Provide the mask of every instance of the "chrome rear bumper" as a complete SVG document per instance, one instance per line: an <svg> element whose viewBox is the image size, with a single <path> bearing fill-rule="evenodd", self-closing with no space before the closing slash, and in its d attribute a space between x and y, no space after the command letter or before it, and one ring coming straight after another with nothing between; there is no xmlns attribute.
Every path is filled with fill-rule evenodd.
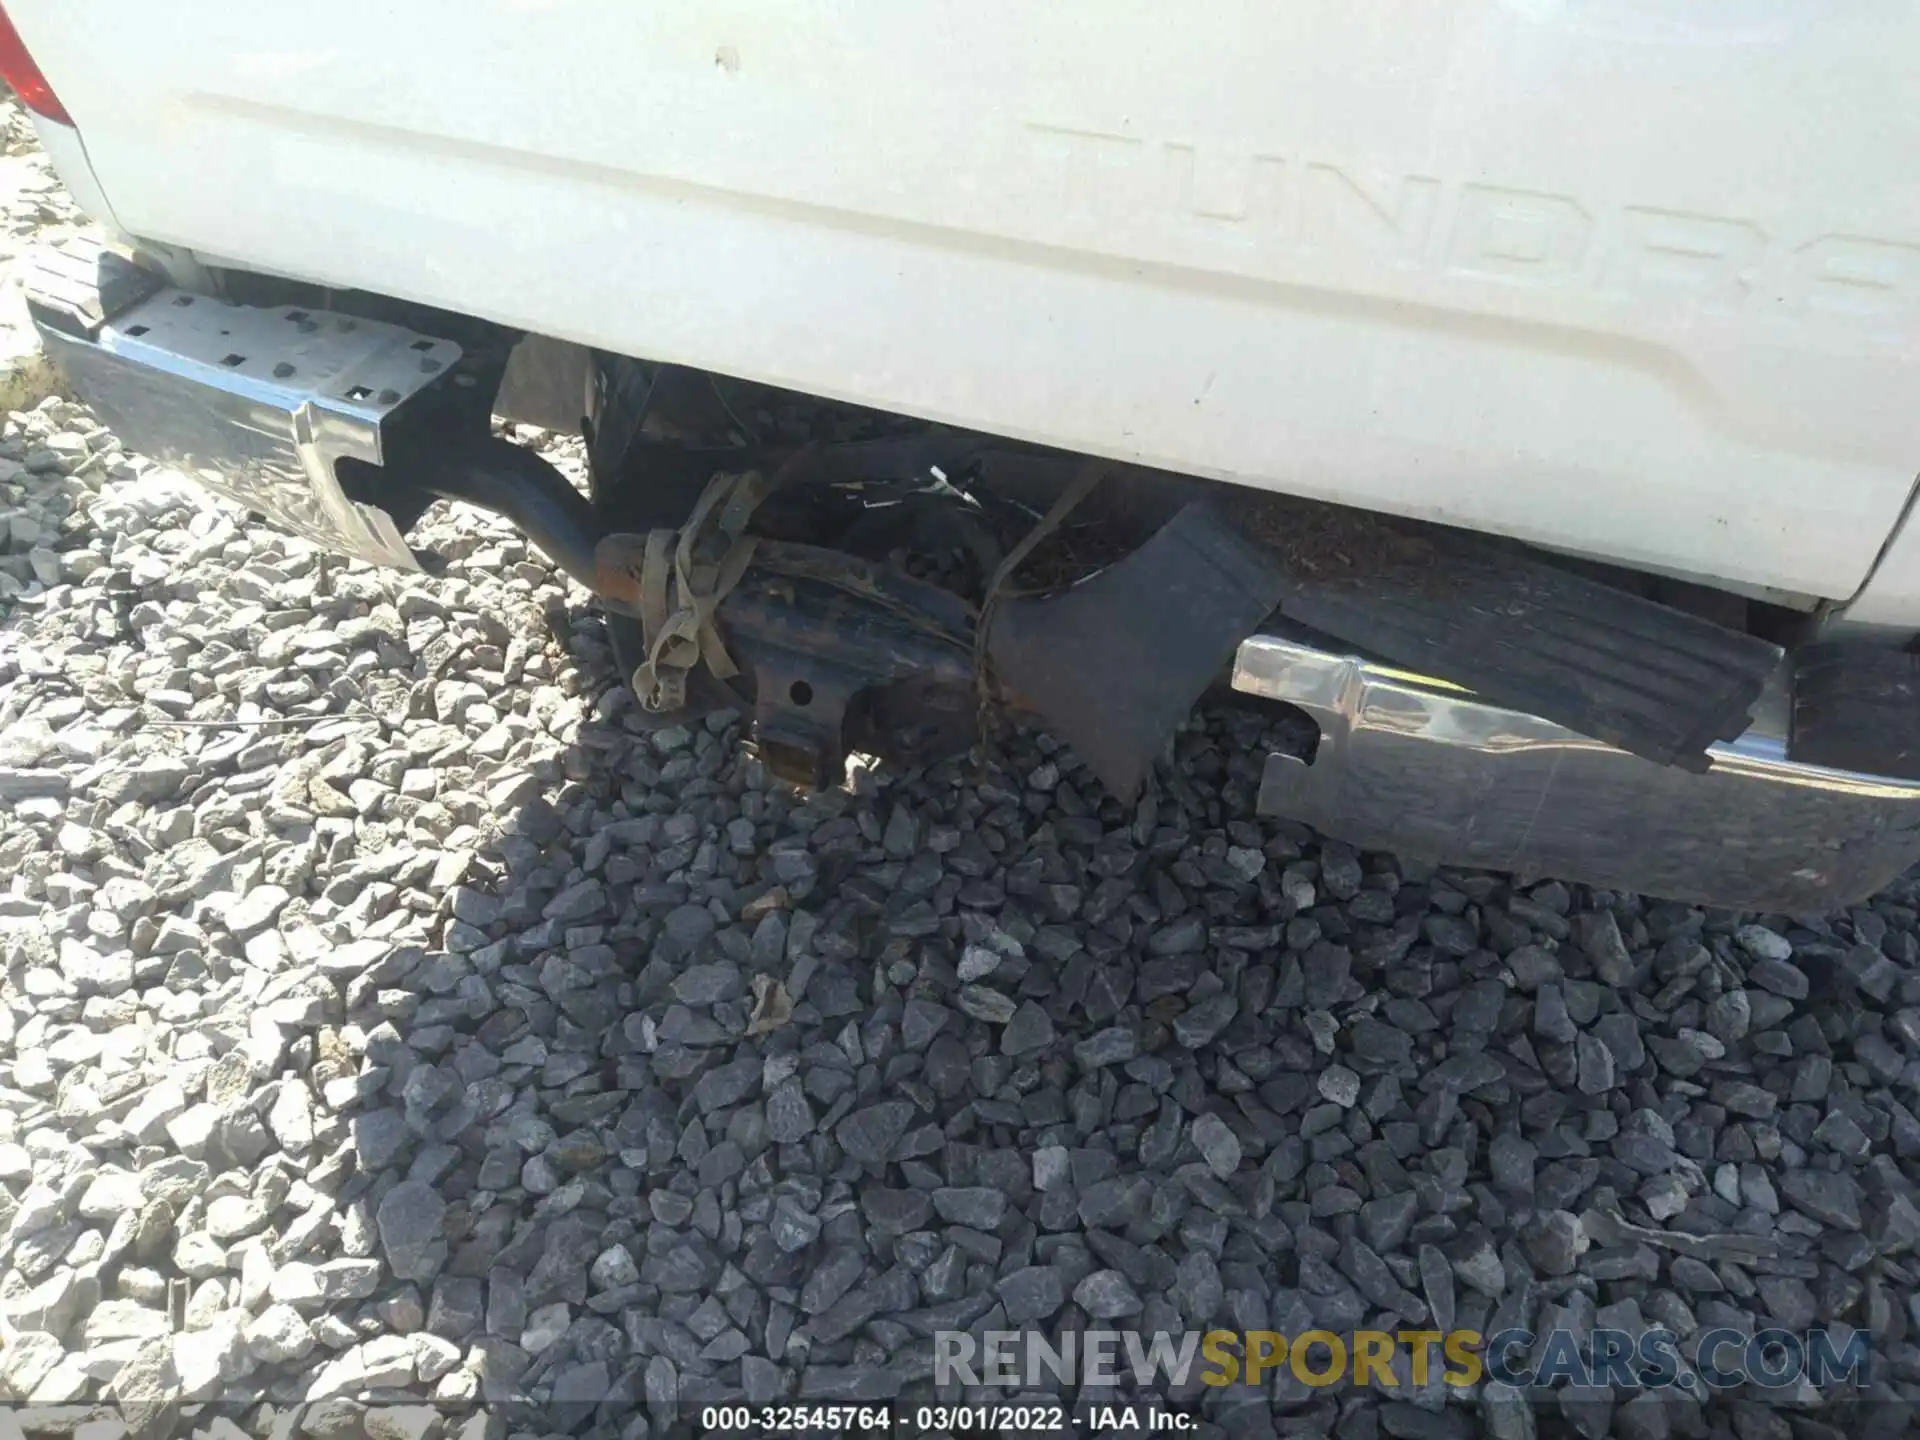
<svg viewBox="0 0 1920 1440"><path fill-rule="evenodd" d="M377 563L417 569L419 563L388 512L347 496L333 464L344 457L380 465L396 428L405 423L418 396L446 376L462 354L459 345L394 325L297 307L250 308L168 287L165 281L95 246L37 252L26 278L27 301L47 351L113 432L131 448L177 468L216 492L331 550Z"/></svg>
<svg viewBox="0 0 1920 1440"><path fill-rule="evenodd" d="M1714 747L1710 769L1700 775L1660 766L1539 719L1486 704L1465 691L1340 653L1306 637L1269 633L1243 643L1232 676L1237 691L1298 706L1318 724L1321 742L1311 762L1278 752L1267 758L1259 800L1261 812L1293 817L1350 843L1441 863L1549 877L1736 909L1800 913L1827 911L1866 898L1920 860L1920 784L1793 763L1785 756L1785 690L1764 696L1761 716L1742 739Z"/></svg>

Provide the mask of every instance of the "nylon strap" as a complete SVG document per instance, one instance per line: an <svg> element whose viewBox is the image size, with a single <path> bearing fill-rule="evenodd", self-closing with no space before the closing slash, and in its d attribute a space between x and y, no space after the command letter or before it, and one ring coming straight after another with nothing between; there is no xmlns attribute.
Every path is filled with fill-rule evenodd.
<svg viewBox="0 0 1920 1440"><path fill-rule="evenodd" d="M656 529L647 535L640 579L640 612L648 654L631 680L639 704L652 713L664 713L684 706L688 672L703 661L716 679L729 680L741 672L727 651L715 621L719 605L744 576L754 553L755 539L743 529L769 488L760 473L718 474L708 484L685 524L678 529Z"/></svg>

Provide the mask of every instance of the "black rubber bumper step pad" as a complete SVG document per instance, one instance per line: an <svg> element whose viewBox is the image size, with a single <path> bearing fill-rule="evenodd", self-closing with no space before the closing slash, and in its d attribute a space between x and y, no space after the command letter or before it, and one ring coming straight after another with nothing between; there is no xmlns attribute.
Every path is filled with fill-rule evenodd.
<svg viewBox="0 0 1920 1440"><path fill-rule="evenodd" d="M1792 723L1789 744L1790 759L1851 771L1905 779L1920 779L1920 656L1902 651L1830 643L1805 646L1794 653Z"/></svg>
<svg viewBox="0 0 1920 1440"><path fill-rule="evenodd" d="M1280 554L1292 581L1279 609L1290 620L1346 642L1379 660L1462 686L1495 705L1539 716L1657 763L1698 771L1708 768L1708 747L1743 734L1764 684L1781 663L1783 651L1770 643L1549 564L1515 547L1460 532L1402 524L1345 510L1330 519L1325 511L1259 501L1244 516L1249 529Z"/></svg>
<svg viewBox="0 0 1920 1440"><path fill-rule="evenodd" d="M88 237L77 237L59 249L38 249L29 256L24 288L31 313L41 324L78 338L92 339L109 319L168 286L167 277L135 264L130 258Z"/></svg>

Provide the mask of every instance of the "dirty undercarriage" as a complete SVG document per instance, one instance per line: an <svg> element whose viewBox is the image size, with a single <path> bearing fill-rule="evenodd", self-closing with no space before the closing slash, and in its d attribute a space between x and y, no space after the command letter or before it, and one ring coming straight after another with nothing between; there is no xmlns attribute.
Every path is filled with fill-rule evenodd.
<svg viewBox="0 0 1920 1440"><path fill-rule="evenodd" d="M325 547L394 566L432 565L404 536L436 497L495 509L603 602L615 657L649 720L667 725L721 707L746 711L768 770L799 785L833 784L852 750L911 766L967 748L1011 715L1036 721L1069 743L1115 797L1131 797L1203 692L1225 678L1242 701L1280 705L1299 735L1266 755L1258 806L1363 844L1442 862L1570 879L1743 908L1814 910L1867 895L1920 856L1920 665L1912 654L1820 645L1817 619L1643 574L1608 569L1486 536L1013 443L665 365L596 354L583 407L569 400L559 424L584 413L591 495L491 424L517 336L469 318L228 272L217 295L180 289L112 254L69 249L42 263L28 294L43 340L124 440Z"/></svg>
<svg viewBox="0 0 1920 1440"><path fill-rule="evenodd" d="M596 492L595 588L611 612L616 650L650 712L729 702L750 710L765 762L785 780L817 786L838 775L849 747L912 765L967 746L995 713L1030 715L1072 743L1114 794L1134 794L1164 743L1248 637L1277 611L1306 627L1666 765L1704 770L1708 745L1738 736L1782 651L1764 640L1480 538L1027 447L858 412L809 416L794 439L769 441L740 420L719 381L700 373L603 358L596 375L588 439Z"/></svg>
<svg viewBox="0 0 1920 1440"><path fill-rule="evenodd" d="M991 716L1008 711L1035 716L1074 742L1116 794L1136 791L1162 742L1279 598L1278 570L1206 506L1157 485L1068 457L925 427L903 433L821 439L818 415L801 443L684 444L689 430L705 441L701 402L722 396L708 376L604 361L589 442L602 535L595 548L596 589L612 614L613 640L644 707L657 713L728 702L750 710L763 760L784 780L817 786L838 777L849 747L911 765L968 747ZM1131 614L1142 594L1158 597L1145 613Z"/></svg>
<svg viewBox="0 0 1920 1440"><path fill-rule="evenodd" d="M436 496L500 510L606 604L615 654L647 712L660 717L734 704L749 709L769 768L794 783L820 785L840 774L850 746L910 764L968 745L992 713L1033 715L1077 748L1116 795L1137 791L1162 743L1269 615L1665 766L1704 771L1710 745L1739 736L1783 652L1766 639L1530 552L1470 534L1047 450L621 356L594 354L584 377L590 499L537 455L487 433L519 337L476 321L231 272L220 299L165 288L163 278L107 250L45 256L32 288L43 332L140 434L297 529L393 563L419 563L402 536ZM210 403L220 419L185 435L179 417ZM263 417L291 432L261 448Z"/></svg>

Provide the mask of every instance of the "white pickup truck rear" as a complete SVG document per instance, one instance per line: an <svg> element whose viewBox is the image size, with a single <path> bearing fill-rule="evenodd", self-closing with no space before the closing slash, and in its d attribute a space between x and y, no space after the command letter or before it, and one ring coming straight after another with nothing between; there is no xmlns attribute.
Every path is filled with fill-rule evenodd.
<svg viewBox="0 0 1920 1440"><path fill-rule="evenodd" d="M1896 5L1843 12L1805 0L1447 0L1358 7L1332 0L1163 6L855 3L828 8L680 0L648 6L340 0L326 9L268 0L238 12L220 0L12 0L6 9L85 142L54 151L84 201L91 190L125 233L228 263L402 297L615 351L681 363L1096 454L1491 530L1639 565L1831 601L1853 597L1902 517L1920 460L1920 193L1908 182L1920 135L1906 60L1920 50L1920 12ZM1920 610L1875 604L1874 617L1920 629Z"/></svg>
<svg viewBox="0 0 1920 1440"><path fill-rule="evenodd" d="M1908 524L1920 445L1920 194L1907 175L1920 138L1906 58L1920 52L1920 11L1890 5L1843 13L1807 0L1458 0L1361 6L1314 0L1268 5L884 5L461 3L258 5L8 0L19 43L3 58L75 196L188 294L239 271L377 295L622 356L686 366L1091 456L1457 527L1701 584L1807 619L1804 636L1902 646L1920 629L1920 525ZM1731 900L1824 904L1884 878L1918 851L1913 787L1789 763L1784 689L1704 792L1638 802L1682 807L1683 860L1585 864L1595 879ZM1717 793L1764 764L1776 785L1830 797L1829 817L1733 863L1700 850ZM1582 866L1582 853L1541 852L1533 826L1487 834L1485 775L1421 791L1428 850L1471 864ZM1325 745L1313 796L1277 776L1273 801L1328 827L1395 842L1332 777L1345 743ZM1313 666L1270 664L1297 636L1241 656L1241 687L1300 704ZM1361 735L1364 687L1352 677L1321 734ZM1551 766L1528 781L1544 805L1568 781ZM1594 746L1577 734L1530 732L1529 746Z"/></svg>

